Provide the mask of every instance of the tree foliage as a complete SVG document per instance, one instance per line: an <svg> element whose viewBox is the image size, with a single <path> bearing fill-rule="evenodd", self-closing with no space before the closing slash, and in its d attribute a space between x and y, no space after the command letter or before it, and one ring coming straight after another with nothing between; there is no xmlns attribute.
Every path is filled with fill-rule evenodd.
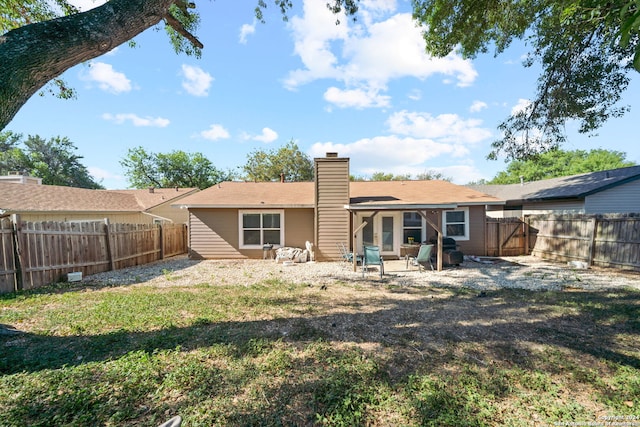
<svg viewBox="0 0 640 427"><path fill-rule="evenodd" d="M220 171L202 153L187 153L180 150L176 150L169 153L159 153L147 152L142 146L128 150L126 157L120 161L131 186L135 188L170 188L175 187L204 189L230 178L231 174Z"/></svg>
<svg viewBox="0 0 640 427"><path fill-rule="evenodd" d="M246 181L263 182L278 181L282 179L288 182L295 182L312 181L314 177L314 166L313 159L301 152L293 140L278 149L273 149L269 151L259 150L256 149L247 156L247 162L242 168L244 172Z"/></svg>
<svg viewBox="0 0 640 427"><path fill-rule="evenodd" d="M4 174L15 172L25 173L31 176L41 178L44 184L93 189L103 189L104 187L93 179L85 166L79 162L84 157L73 154L76 148L68 138L56 137L46 140L38 136L30 136L24 141L22 135L5 132L0 134L0 171Z"/></svg>
<svg viewBox="0 0 640 427"><path fill-rule="evenodd" d="M452 181L452 177L448 177L441 173L433 170L429 170L418 174L414 178L412 174L401 174L395 175L392 173L387 173L379 171L372 174L370 178L350 176L350 181L398 181L421 180L437 180Z"/></svg>
<svg viewBox="0 0 640 427"><path fill-rule="evenodd" d="M599 0L536 0L501 2L462 0L413 0L414 18L423 25L426 48L429 53L443 57L455 51L470 59L494 47L496 56L502 52L516 39L523 39L532 47L524 64L527 68L538 63L541 68L536 95L529 105L506 119L499 127L503 134L499 140L494 141L489 158L496 159L501 152L509 159L525 159L538 153L558 148L566 140L565 123L571 120L578 121L582 133L592 133L611 117L618 117L626 112L627 107L617 105L622 93L628 87L630 70L640 70L640 51L638 32L640 24L640 11L635 0L624 0L611 2Z"/></svg>
<svg viewBox="0 0 640 427"><path fill-rule="evenodd" d="M487 184L508 184L519 183L521 179L527 182L591 172L607 170L631 166L636 164L626 160L626 153L602 149L596 149L588 151L581 150L567 151L557 149L539 155L532 159L524 161L512 161L505 171L500 172Z"/></svg>

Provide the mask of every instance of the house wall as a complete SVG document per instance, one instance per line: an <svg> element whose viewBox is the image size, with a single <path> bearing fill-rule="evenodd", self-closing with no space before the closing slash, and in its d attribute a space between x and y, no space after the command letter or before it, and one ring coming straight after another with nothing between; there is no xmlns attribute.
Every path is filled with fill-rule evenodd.
<svg viewBox="0 0 640 427"><path fill-rule="evenodd" d="M485 245L486 231L485 206L469 206L469 240L458 242L460 250L466 255L476 255L481 256L485 255L486 248Z"/></svg>
<svg viewBox="0 0 640 427"><path fill-rule="evenodd" d="M178 207L171 206L170 204L164 204L153 208L149 210L149 213L165 218L172 220L176 224L187 224L189 220L189 214L187 209L181 209ZM174 200L170 203L176 203Z"/></svg>
<svg viewBox="0 0 640 427"><path fill-rule="evenodd" d="M585 198L585 213L592 214L619 213L640 213L640 180L636 180L607 190L596 193Z"/></svg>
<svg viewBox="0 0 640 427"><path fill-rule="evenodd" d="M548 214L553 213L559 214L564 213L584 213L584 200L558 200L556 201L552 201L534 202L524 203L522 213L524 215Z"/></svg>
<svg viewBox="0 0 640 427"><path fill-rule="evenodd" d="M486 251L485 245L486 233L485 229L486 225L486 215L485 206L481 205L477 206L469 206L469 240L457 240L458 249L466 255L473 255L484 256ZM426 212L427 217L435 224L442 227L442 210L434 212ZM427 237L426 241L437 236L436 231L431 227L427 225Z"/></svg>
<svg viewBox="0 0 640 427"><path fill-rule="evenodd" d="M337 246L339 242L348 244L350 237L350 213L345 207L349 202L349 159L335 157L315 158L315 203L316 207L315 226L316 232L314 242L316 247L315 256L318 261L339 260L343 258Z"/></svg>
<svg viewBox="0 0 640 427"><path fill-rule="evenodd" d="M239 209L204 209L190 208L189 225L190 231L189 254L192 259L243 259L248 258L261 259L263 255L262 249L239 249ZM313 209L286 209L284 215L284 245L304 249L306 241L312 241L314 234L313 224L314 214Z"/></svg>
<svg viewBox="0 0 640 427"><path fill-rule="evenodd" d="M80 213L64 212L30 213L19 213L21 221L33 222L48 221L59 221L63 222L72 221L102 221L106 218L112 223L148 224L153 223L153 218L147 215L140 213L124 213L120 214L112 213Z"/></svg>

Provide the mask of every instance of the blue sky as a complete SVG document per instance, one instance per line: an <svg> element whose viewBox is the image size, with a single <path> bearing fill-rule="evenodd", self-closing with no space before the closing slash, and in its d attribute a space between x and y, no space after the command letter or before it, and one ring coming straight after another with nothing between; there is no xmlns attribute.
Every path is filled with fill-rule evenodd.
<svg viewBox="0 0 640 427"><path fill-rule="evenodd" d="M425 55L420 33L411 20L411 3L404 0L362 0L357 23L344 18L336 27L336 17L327 10L323 0L300 0L285 23L273 6L266 12L266 24L255 22L253 10L258 0L200 0L201 26L197 34L205 46L201 59L174 54L163 29L150 29L135 39L137 48L124 45L99 58L68 70L62 77L79 92L76 100L60 100L50 96L33 96L5 130L48 138L59 136L70 138L92 175L109 190L130 187L119 163L130 148L141 146L150 152L165 153L175 150L203 153L220 170L236 170L244 165L251 151L276 149L293 139L301 150L312 157L320 157L331 151L350 158L351 175L367 177L376 172L414 175L428 171L440 172L459 184L492 177L507 166L502 160L486 161L491 142L498 137L497 125L535 93L537 71L521 66L525 48L519 43L495 59L491 53L469 61L453 55L438 60ZM640 84L636 76L622 102L631 106L631 112L621 119L612 119L592 138L577 133L575 124L567 124L569 139L565 150L602 148L627 152L627 159L640 164L640 146L635 135L640 118ZM77 4L88 7L98 4L88 0L76 0Z"/></svg>

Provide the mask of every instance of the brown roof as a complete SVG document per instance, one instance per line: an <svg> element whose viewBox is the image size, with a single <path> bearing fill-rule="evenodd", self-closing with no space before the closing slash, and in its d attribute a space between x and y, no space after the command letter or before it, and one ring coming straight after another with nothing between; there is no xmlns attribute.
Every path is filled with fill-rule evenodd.
<svg viewBox="0 0 640 427"><path fill-rule="evenodd" d="M424 181L362 181L350 182L350 203L352 207L378 206L387 207L406 205L411 206L429 206L487 204L504 204L500 199L474 190L445 181L433 180ZM291 182L287 183L273 182L224 182L180 200L177 204L193 207L239 208L246 207L314 207L314 182Z"/></svg>
<svg viewBox="0 0 640 427"><path fill-rule="evenodd" d="M138 203L145 209L149 209L157 206L186 196L199 191L197 188L155 188L152 193L149 189L112 190L107 190L110 191L134 195Z"/></svg>
<svg viewBox="0 0 640 427"><path fill-rule="evenodd" d="M191 207L229 207L233 208L246 207L314 207L314 182L235 182L227 181L215 185L185 198L173 204L185 205Z"/></svg>
<svg viewBox="0 0 640 427"><path fill-rule="evenodd" d="M462 205L504 204L500 199L474 190L469 188L441 180L424 180L420 181L358 181L350 183L351 207L376 206L394 206L405 205L410 206L421 205L425 206Z"/></svg>
<svg viewBox="0 0 640 427"><path fill-rule="evenodd" d="M152 195L148 190L94 190L63 186L43 185L29 185L0 182L0 210L18 212L45 212L49 211L66 212L140 212L170 200L169 196L177 193L181 197L196 189L181 189L177 192L173 189L156 189Z"/></svg>

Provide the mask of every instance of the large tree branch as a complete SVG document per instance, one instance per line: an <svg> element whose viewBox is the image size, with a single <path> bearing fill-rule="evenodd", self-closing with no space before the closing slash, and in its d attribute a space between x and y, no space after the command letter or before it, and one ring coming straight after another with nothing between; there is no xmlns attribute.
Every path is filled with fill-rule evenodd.
<svg viewBox="0 0 640 427"><path fill-rule="evenodd" d="M130 40L145 30L155 25L168 15L169 7L177 0L111 0L103 5L86 12L24 26L0 36L0 118L0 130L5 128L19 110L33 94L48 82L73 66L97 57Z"/></svg>

